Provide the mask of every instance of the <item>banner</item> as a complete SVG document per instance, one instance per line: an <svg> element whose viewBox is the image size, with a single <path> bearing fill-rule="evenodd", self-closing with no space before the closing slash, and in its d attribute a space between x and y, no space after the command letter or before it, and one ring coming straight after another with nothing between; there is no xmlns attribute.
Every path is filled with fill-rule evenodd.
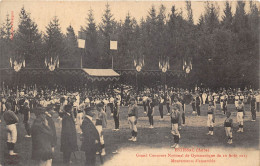
<svg viewBox="0 0 260 166"><path fill-rule="evenodd" d="M110 50L117 50L117 41L110 41Z"/></svg>
<svg viewBox="0 0 260 166"><path fill-rule="evenodd" d="M78 40L78 47L81 48L85 48L85 40L79 39Z"/></svg>

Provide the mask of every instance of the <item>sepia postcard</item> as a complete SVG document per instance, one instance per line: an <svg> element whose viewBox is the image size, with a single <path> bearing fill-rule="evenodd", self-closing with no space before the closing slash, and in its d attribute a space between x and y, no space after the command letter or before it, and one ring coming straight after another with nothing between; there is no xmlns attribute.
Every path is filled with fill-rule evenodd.
<svg viewBox="0 0 260 166"><path fill-rule="evenodd" d="M229 0L225 1L147 0L92 0L0 0L0 119L0 166L16 165L21 166L59 166L68 165L75 166L90 165L119 166L230 166L260 166L259 125L260 116L259 109L260 96L259 83L260 78L259 69L260 4L257 0L243 1Z"/></svg>

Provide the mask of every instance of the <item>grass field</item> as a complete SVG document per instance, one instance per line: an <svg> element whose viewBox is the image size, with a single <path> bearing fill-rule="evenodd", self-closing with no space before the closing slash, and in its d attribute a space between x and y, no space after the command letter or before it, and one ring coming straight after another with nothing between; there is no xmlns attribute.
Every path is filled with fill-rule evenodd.
<svg viewBox="0 0 260 166"><path fill-rule="evenodd" d="M143 112L143 108L139 106L138 133L138 138L137 142L131 142L127 140L132 136L127 121L127 107L121 107L120 111L120 131L113 131L114 125L113 119L110 115L110 111L108 108L108 125L104 132L105 146L107 155L104 157L105 165L126 165L137 157L132 155L145 151L149 152L150 151L158 150L158 152L163 150L168 151L174 151L170 147L173 143L173 138L170 132L170 120L169 116L166 116L166 108L164 108L164 112L165 116L163 121L159 121L159 114L158 107L155 107L154 128L150 130L148 118ZM183 126L181 131L180 148L189 148L194 147L214 149L217 148L221 149L225 151L230 151L238 149L255 151L259 149L259 119L260 113L257 111L257 119L255 122L251 122L251 113L249 110L249 105L246 105L246 115L244 121L244 133L236 133L238 126L236 122L236 113L233 105L228 105L228 110L232 111L232 117L234 122L233 140L233 144L229 145L224 132L223 124L225 117L220 110L219 105L217 105L216 117L214 131L214 136L207 136L208 129L207 124L207 105L203 105L201 108L201 115L200 117L192 115L192 110L191 105L186 105L186 126ZM31 138L25 138L25 131L21 115L19 115L20 122L17 126L18 130L18 140L15 147L15 152L20 154L16 157L11 157L7 155L6 140L5 123L1 122L0 135L1 140L0 149L1 149L0 156L1 164L6 166L9 165L34 166L35 162L31 160ZM54 114L53 118L55 122L58 139L58 144L55 150L55 155L53 161L53 166L62 166L62 154L59 150L60 146L60 131L61 127L57 119L58 115ZM83 152L77 152L71 156L72 165L79 166L84 164L85 157ZM121 154L125 154L130 149L133 153L126 158L122 158L117 163L117 159ZM143 160L144 162L137 165L161 165L149 163L149 160ZM81 143L78 135L78 146L80 147ZM97 155L97 165L101 164ZM119 154L113 154L113 152L117 150ZM31 123L35 117L32 114Z"/></svg>

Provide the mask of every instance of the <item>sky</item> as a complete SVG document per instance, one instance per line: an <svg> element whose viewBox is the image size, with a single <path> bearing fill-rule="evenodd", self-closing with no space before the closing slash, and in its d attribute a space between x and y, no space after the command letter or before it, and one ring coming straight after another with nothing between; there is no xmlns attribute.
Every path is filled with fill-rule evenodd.
<svg viewBox="0 0 260 166"><path fill-rule="evenodd" d="M61 0L57 1L49 0L0 0L0 22L1 24L5 22L6 15L13 13L13 18L14 30L16 30L18 26L19 20L19 14L23 5L26 11L31 13L31 17L37 24L40 31L44 33L48 24L53 18L55 16L57 16L60 22L61 29L63 33L66 33L66 28L71 24L77 34L81 26L86 26L87 22L86 21L87 15L90 9L94 10L93 11L96 24L99 24L101 20L104 13L106 3L110 5L111 12L117 21L122 20L123 22L128 12L129 12L132 17L135 17L138 22L140 22L141 17L146 18L148 12L152 5L156 8L157 13L161 4L165 5L167 15L169 14L173 5L176 7L178 12L183 11L183 16L186 17L187 16L186 11L185 1L142 1L138 0L118 1L113 0L101 1L77 0L76 1L70 0ZM205 1L191 1L192 8L193 12L194 22L197 23L200 16L204 11ZM212 1L212 3L216 4L219 8L220 14L220 18L223 13L225 1ZM229 1L231 2L233 13L235 10L236 1ZM245 8L248 9L248 3Z"/></svg>

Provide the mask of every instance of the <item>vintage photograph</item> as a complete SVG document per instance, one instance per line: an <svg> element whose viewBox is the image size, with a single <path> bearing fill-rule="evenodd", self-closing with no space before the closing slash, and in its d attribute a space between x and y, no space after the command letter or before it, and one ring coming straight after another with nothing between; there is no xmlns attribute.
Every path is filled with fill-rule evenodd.
<svg viewBox="0 0 260 166"><path fill-rule="evenodd" d="M0 166L149 166L260 166L259 136L260 104L259 70L260 4L257 0L198 1L192 0L172 1L130 0L126 1L108 0L0 0Z"/></svg>

